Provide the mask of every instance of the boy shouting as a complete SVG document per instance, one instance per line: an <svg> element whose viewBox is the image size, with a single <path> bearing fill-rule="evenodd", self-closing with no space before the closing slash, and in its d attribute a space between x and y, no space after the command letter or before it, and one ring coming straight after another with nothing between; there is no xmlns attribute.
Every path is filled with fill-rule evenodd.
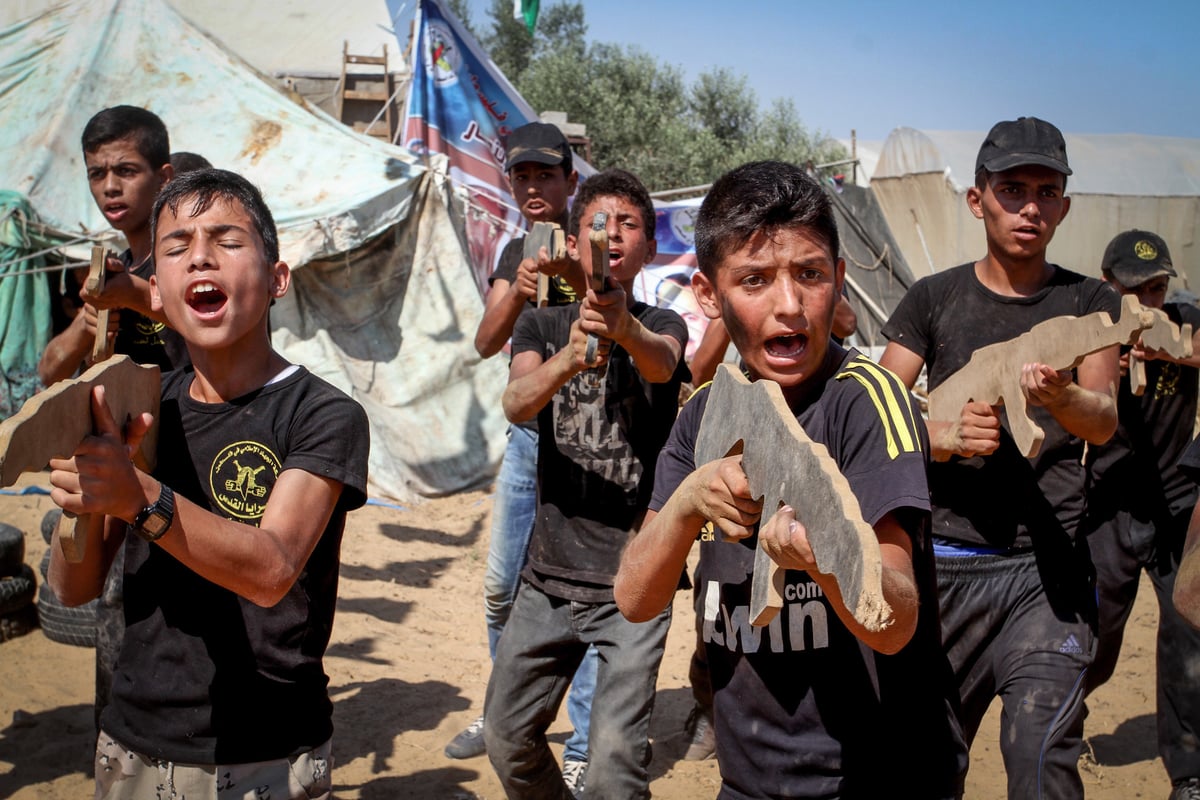
<svg viewBox="0 0 1200 800"><path fill-rule="evenodd" d="M692 285L707 316L723 320L752 380L774 380L809 437L824 444L848 481L879 541L884 596L896 615L892 626L876 633L865 631L845 608L833 578L817 571L805 530L789 507L765 511L751 493L737 455L697 466L693 450L709 394L703 389L685 405L660 456L653 496L644 526L625 551L614 590L621 611L631 620L648 620L668 606L692 545L707 523L740 544L720 541L710 529L700 537L698 620L712 677L717 756L723 780L719 799L881 796L952 798L959 794L967 756L954 717L949 669L941 651L928 531L929 508L925 476L927 443L921 419L896 376L829 340L844 273L831 206L820 185L793 164L758 162L741 166L717 180L703 202L695 225L699 270ZM757 630L747 623L755 545L763 547L786 572L783 610L769 626Z"/></svg>
<svg viewBox="0 0 1200 800"><path fill-rule="evenodd" d="M187 342L193 366L163 376L157 467L151 475L134 468L129 456L152 422L145 413L122 434L97 388L91 404L99 433L83 442L72 458L51 460L52 498L67 512L113 516L130 526L106 526L106 537L90 537L81 563L67 563L54 543L49 580L64 604L80 604L98 595L117 548L124 547L126 631L95 754L96 798L122 800L157 796L217 796L217 792L286 798L329 797L332 710L322 660L332 627L338 575L338 555L346 512L365 502L368 432L365 414L356 402L271 349L267 318L270 303L288 290L290 270L279 258L275 224L257 189L237 174L203 169L171 182L158 197L151 217L156 271L150 282L152 305Z"/></svg>

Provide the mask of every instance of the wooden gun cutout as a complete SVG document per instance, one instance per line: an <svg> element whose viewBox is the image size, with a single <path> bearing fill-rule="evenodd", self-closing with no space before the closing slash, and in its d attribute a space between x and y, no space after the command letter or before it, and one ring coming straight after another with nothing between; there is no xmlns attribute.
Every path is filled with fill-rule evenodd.
<svg viewBox="0 0 1200 800"><path fill-rule="evenodd" d="M90 293L99 294L104 291L106 278L106 250L100 245L92 245L91 256L88 276L85 283L86 290ZM92 359L95 364L112 356L112 350L109 343L108 330L110 315L110 310L106 309L97 310L97 329L92 351Z"/></svg>
<svg viewBox="0 0 1200 800"><path fill-rule="evenodd" d="M835 576L846 606L868 631L880 631L893 624L892 610L883 596L881 554L875 530L863 519L857 499L825 447L807 436L789 408L777 383L765 379L751 383L729 364L721 364L713 381L695 446L695 462L700 465L735 453L741 444L742 464L753 496L763 498L761 523L765 523L783 502L794 508L797 521L804 525L819 571ZM784 569L774 563L760 545L756 548L750 606L750 621L757 626L767 625L783 606Z"/></svg>
<svg viewBox="0 0 1200 800"><path fill-rule="evenodd" d="M591 273L588 286L598 294L607 290L607 279L609 272L609 251L607 231L607 214L603 212L596 212L593 217L592 224L588 237L591 250ZM585 354L586 363L591 364L595 362L600 338L594 334L589 334ZM588 373L596 383L603 379L606 373L607 364L603 364Z"/></svg>
<svg viewBox="0 0 1200 800"><path fill-rule="evenodd" d="M0 486L11 486L23 472L42 470L52 458L67 458L73 455L80 443L94 432L91 409L92 388L98 385L106 386L106 403L119 425L127 422L133 415L148 411L154 415L155 421L143 440L134 461L147 471L152 468L156 452L157 426L161 392L159 367L138 365L127 356L119 355L93 366L78 378L59 382L29 399L17 414L0 424ZM59 530L64 556L74 564L82 559L89 533L99 531L104 517L93 520L91 515L79 516L72 521L64 514Z"/></svg>
<svg viewBox="0 0 1200 800"><path fill-rule="evenodd" d="M537 260L540 249L545 246L550 260L558 260L566 257L565 237L561 227L557 223L535 222L525 237L523 247L523 258ZM548 303L549 284L550 276L538 271L537 307L545 307Z"/></svg>
<svg viewBox="0 0 1200 800"><path fill-rule="evenodd" d="M1096 312L1082 317L1066 316L1050 319L1034 325L1030 330L1010 340L989 345L976 350L968 363L929 393L929 417L931 421L958 422L965 403L975 401L1006 406L1010 433L1022 454L1029 459L1036 456L1044 439L1044 431L1030 418L1025 397L1020 385L1021 368L1024 363L1043 363L1057 370L1074 369L1087 355L1115 345L1129 343L1153 323L1153 316L1131 294L1123 297L1121 319L1115 324L1107 312Z"/></svg>
<svg viewBox="0 0 1200 800"><path fill-rule="evenodd" d="M1159 309L1145 308L1154 318L1152 325L1141 332L1140 339L1145 348L1164 351L1173 358L1180 359L1190 358L1193 354L1192 331L1191 324L1175 325L1165 312ZM1147 381L1144 361L1130 352L1129 357L1129 375L1131 392L1137 396L1143 396Z"/></svg>

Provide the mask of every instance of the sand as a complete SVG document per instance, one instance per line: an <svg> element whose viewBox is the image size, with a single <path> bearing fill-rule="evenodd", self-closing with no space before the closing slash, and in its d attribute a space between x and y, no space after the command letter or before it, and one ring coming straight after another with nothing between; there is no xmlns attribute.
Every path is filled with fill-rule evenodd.
<svg viewBox="0 0 1200 800"><path fill-rule="evenodd" d="M406 509L371 505L351 515L345 539L338 615L326 662L334 705L335 796L346 799L497 800L504 797L485 757L456 761L444 757L443 745L479 713L489 671L481 592L487 552L491 495L478 491L430 501ZM93 650L54 643L38 630L0 645L0 798L19 800L75 800L92 796L88 774L92 745ZM1170 789L1155 747L1153 638L1158 615L1150 583L1143 581L1114 679L1090 698L1082 772L1089 799L1165 798ZM676 800L714 797L720 784L715 761L683 762L683 725L691 704L686 665L694 638L689 596L680 594L660 676L653 725L652 791L655 797ZM994 704L973 749L967 798L1004 798L1004 775L998 747L998 706ZM36 567L45 549L38 524L51 503L46 495L4 495L0 497L0 519L26 531L28 563ZM551 732L552 745L559 754L568 728L564 712ZM45 475L34 475L21 485L45 486Z"/></svg>

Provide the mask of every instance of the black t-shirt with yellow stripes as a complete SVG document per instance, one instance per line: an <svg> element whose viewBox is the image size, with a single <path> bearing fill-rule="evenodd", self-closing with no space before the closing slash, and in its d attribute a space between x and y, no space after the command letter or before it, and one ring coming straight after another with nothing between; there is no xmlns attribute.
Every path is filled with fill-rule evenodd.
<svg viewBox="0 0 1200 800"><path fill-rule="evenodd" d="M929 527L929 503L925 473L928 444L924 423L899 379L855 351L844 352L834 344L817 396L810 396L796 417L810 438L825 445L858 498L865 521L873 524L892 512L912 537L914 566L920 600L919 626L911 642L898 654L886 657L869 650L842 624L818 585L803 571L786 571L783 609L769 626L754 629L748 620L755 537L740 544L725 543L708 534L701 537L697 628L701 631L711 671L723 799L887 796L954 797L966 767L966 748L954 717L954 682L941 646ZM660 509L694 467L694 445L709 394L704 388L683 407L658 463L650 509Z"/></svg>

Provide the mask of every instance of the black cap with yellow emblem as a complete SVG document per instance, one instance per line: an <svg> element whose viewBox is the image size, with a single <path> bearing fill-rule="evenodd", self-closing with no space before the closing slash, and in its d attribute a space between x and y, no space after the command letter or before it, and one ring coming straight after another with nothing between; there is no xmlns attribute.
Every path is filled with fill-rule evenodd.
<svg viewBox="0 0 1200 800"><path fill-rule="evenodd" d="M1128 288L1136 287L1147 281L1164 275L1174 277L1178 274L1174 269L1168 248L1164 240L1155 233L1134 229L1119 234L1107 245L1102 261L1101 270L1105 277L1115 278L1119 283Z"/></svg>
<svg viewBox="0 0 1200 800"><path fill-rule="evenodd" d="M517 164L524 162L533 162L550 166L562 164L567 171L571 170L572 158L570 147L565 136L557 126L542 122L531 122L512 131L507 138L506 147L505 172L509 171Z"/></svg>

